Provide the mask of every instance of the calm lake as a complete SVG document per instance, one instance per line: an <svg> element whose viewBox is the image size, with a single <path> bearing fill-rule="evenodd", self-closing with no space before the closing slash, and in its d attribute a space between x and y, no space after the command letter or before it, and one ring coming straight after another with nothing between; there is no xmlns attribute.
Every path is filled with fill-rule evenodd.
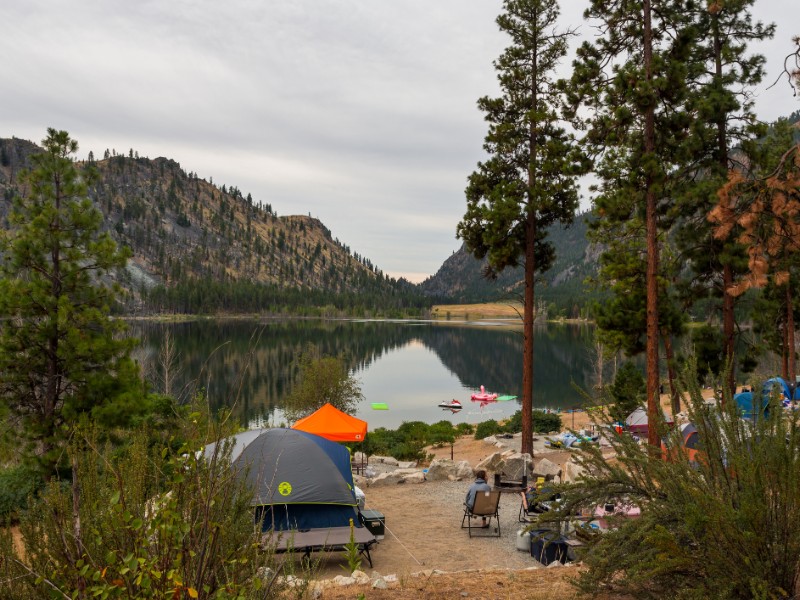
<svg viewBox="0 0 800 600"><path fill-rule="evenodd" d="M420 420L430 424L445 419L455 423L506 418L519 409L519 401L497 402L481 406L469 399L483 384L487 391L521 397L522 345L521 328L486 323L350 320L238 320L205 320L169 324L146 322L131 322L131 333L142 341L137 357L156 391L165 391L160 349L168 332L174 343L176 357L171 374L170 392L183 401L202 388L214 410L229 405L242 423L283 425L281 405L297 379L296 359L310 343L324 355L344 355L366 398L355 415L367 421L370 428L396 428L404 421ZM581 405L582 399L574 386L586 389L595 382L591 351L593 328L586 325L548 325L535 330L534 407L567 410ZM456 413L438 408L437 403L458 398L465 408ZM385 403L389 410L374 410L371 403Z"/></svg>

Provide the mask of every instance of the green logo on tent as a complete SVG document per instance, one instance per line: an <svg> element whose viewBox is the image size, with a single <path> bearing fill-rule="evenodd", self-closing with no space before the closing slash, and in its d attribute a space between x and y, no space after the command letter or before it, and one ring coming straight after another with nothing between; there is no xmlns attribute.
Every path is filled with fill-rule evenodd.
<svg viewBox="0 0 800 600"><path fill-rule="evenodd" d="M292 490L292 485L288 482L283 482L279 484L278 489L279 493L283 496L287 496L291 494Z"/></svg>

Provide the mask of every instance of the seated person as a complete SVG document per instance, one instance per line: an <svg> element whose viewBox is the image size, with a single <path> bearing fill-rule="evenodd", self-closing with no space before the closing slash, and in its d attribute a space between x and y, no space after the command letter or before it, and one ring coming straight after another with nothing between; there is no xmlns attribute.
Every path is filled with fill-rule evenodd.
<svg viewBox="0 0 800 600"><path fill-rule="evenodd" d="M523 508L526 514L534 513L539 514L546 512L550 509L550 504L556 502L560 499L560 494L554 493L551 488L542 487L540 488L533 484L527 488L526 492L521 492Z"/></svg>
<svg viewBox="0 0 800 600"><path fill-rule="evenodd" d="M524 491L520 492L520 494L525 511L528 512L530 507L535 501L537 493L537 489L535 484L530 484Z"/></svg>
<svg viewBox="0 0 800 600"><path fill-rule="evenodd" d="M468 490L465 500L465 504L470 511L473 509L476 497L478 492L487 492L492 490L486 480L486 471L482 469L475 471L476 480L475 480ZM485 528L489 526L486 517L482 517L482 527Z"/></svg>

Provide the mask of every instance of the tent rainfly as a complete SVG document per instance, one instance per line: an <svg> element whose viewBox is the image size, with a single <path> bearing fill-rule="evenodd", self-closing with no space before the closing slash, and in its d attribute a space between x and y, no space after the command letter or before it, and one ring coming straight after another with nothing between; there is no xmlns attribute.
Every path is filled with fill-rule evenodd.
<svg viewBox="0 0 800 600"><path fill-rule="evenodd" d="M308 432L336 442L363 442L367 433L367 422L361 420L351 416L339 410L327 402L325 405L310 415L299 420L293 425L292 429Z"/></svg>
<svg viewBox="0 0 800 600"><path fill-rule="evenodd" d="M221 442L231 445L230 461L238 476L244 477L255 493L252 503L256 508L256 518L264 530L301 530L317 528L348 526L351 518L356 526L361 526L356 514L356 504L349 452L345 447L316 435L291 429L276 428L252 430L238 434ZM204 451L206 458L211 459L216 451L216 444L209 444Z"/></svg>
<svg viewBox="0 0 800 600"><path fill-rule="evenodd" d="M638 435L646 436L649 428L648 425L649 424L647 412L644 407L639 407L626 418L625 423L627 429L632 433ZM671 418L663 414L665 422L668 426L672 426L675 422Z"/></svg>

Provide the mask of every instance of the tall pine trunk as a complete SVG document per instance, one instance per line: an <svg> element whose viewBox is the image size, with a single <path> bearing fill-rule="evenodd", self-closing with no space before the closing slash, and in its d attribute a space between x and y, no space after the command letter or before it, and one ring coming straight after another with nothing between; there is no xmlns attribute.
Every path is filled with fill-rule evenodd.
<svg viewBox="0 0 800 600"><path fill-rule="evenodd" d="M727 381L725 383L732 396L735 392L735 372L734 368L735 332L734 297L729 293L734 284L733 268L729 263L724 263L723 268L723 303L722 307L724 348ZM717 129L717 161L723 174L728 172L728 134L726 113L720 112L716 123ZM720 37L718 13L713 13L712 18L714 41L715 79L720 83L723 77L722 56L722 43ZM723 393L722 398L726 397Z"/></svg>
<svg viewBox="0 0 800 600"><path fill-rule="evenodd" d="M55 449L56 420L56 409L60 392L59 342L62 335L57 324L49 334L47 342L47 381L45 385L42 407L42 421L44 428L42 435L43 445L42 450L45 462L48 466L45 476L49 481L55 474L52 468L50 453ZM52 266L51 293L54 306L58 306L62 293L60 242L58 236L54 236L50 250ZM61 180L57 175L54 179L54 201L55 223L51 223L51 228L55 231L60 231L61 203ZM57 315L50 316L57 321Z"/></svg>
<svg viewBox="0 0 800 600"><path fill-rule="evenodd" d="M658 256L656 199L651 165L647 164L655 155L655 100L651 97L644 113L644 148L646 168L645 181L647 258L646 280L647 285L646 322L647 326L646 359L648 422L648 442L651 446L660 447L660 439L655 425L658 421L660 405L659 394L658 345L659 341L658 320ZM651 85L653 77L652 19L650 0L644 0L643 7L644 32L643 39L643 55L646 81Z"/></svg>
<svg viewBox="0 0 800 600"><path fill-rule="evenodd" d="M788 358L788 382L793 390L796 378L795 369L795 344L794 331L793 306L790 282L788 279L786 285L786 304L787 308L786 321L787 347L786 354Z"/></svg>
<svg viewBox="0 0 800 600"><path fill-rule="evenodd" d="M535 295L534 291L536 266L535 253L537 218L532 190L536 182L537 136L536 123L531 119L529 126L529 149L527 207L525 258L525 291L523 325L524 332L523 365L522 435L521 444L521 452L533 455L532 409L533 405L534 354L534 329L535 311L534 307ZM531 81L531 112L535 113L537 106L537 48L534 44L531 53L532 76Z"/></svg>
<svg viewBox="0 0 800 600"><path fill-rule="evenodd" d="M668 378L670 394L671 410L673 417L678 414L681 410L680 398L678 392L676 384L676 375L674 363L674 355L671 335L666 331L662 333L665 350L665 356L667 363Z"/></svg>
<svg viewBox="0 0 800 600"><path fill-rule="evenodd" d="M535 316L534 305L534 288L535 260L534 251L535 241L534 237L536 226L535 216L534 212L529 212L527 226L526 258L525 267L525 291L523 321L523 372L522 383L523 387L522 408L521 452L533 455L532 409L533 401L533 376L534 320Z"/></svg>

